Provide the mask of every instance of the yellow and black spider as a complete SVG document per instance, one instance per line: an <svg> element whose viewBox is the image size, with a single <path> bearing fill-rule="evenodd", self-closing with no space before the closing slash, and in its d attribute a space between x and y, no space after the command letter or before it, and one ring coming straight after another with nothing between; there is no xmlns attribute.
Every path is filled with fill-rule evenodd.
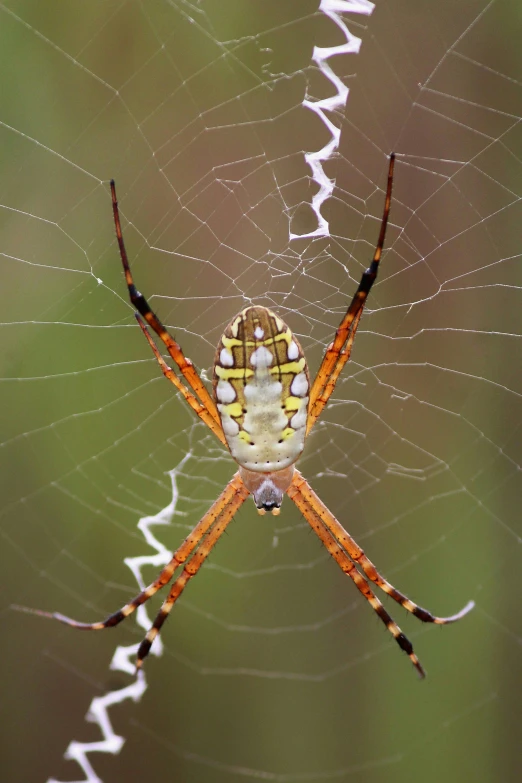
<svg viewBox="0 0 522 783"><path fill-rule="evenodd" d="M294 502L328 551L370 604L423 678L425 673L410 642L390 616L371 588L365 576L421 621L443 625L459 620L474 607L470 601L458 614L444 618L435 616L410 600L381 576L362 550L322 502L295 466L310 431L326 405L342 369L349 358L366 299L376 277L384 243L390 207L395 155L390 157L385 203L378 241L371 265L363 274L358 288L326 352L311 388L307 364L300 345L286 324L274 313L262 306L251 306L239 313L227 327L218 345L214 362L213 399L193 365L135 287L122 236L115 186L111 181L113 213L120 253L131 302L137 309L136 318L164 374L177 388L194 411L228 449L240 467L218 498L173 555L156 580L131 601L102 622L81 623L57 613L40 613L82 630L98 630L117 625L170 581L178 567L184 566L138 650L136 666L141 666L164 622L187 583L198 571L244 501L252 494L259 513L279 514L284 493ZM147 324L160 338L178 369L181 378L163 360L147 328Z"/></svg>

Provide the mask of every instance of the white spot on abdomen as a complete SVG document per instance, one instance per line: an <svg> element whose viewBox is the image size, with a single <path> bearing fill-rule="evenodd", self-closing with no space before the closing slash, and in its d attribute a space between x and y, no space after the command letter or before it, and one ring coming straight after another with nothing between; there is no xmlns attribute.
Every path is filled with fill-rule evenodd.
<svg viewBox="0 0 522 783"><path fill-rule="evenodd" d="M306 426L307 416L307 408L305 404L302 404L298 412L294 415L290 421L290 426L296 430L300 430Z"/></svg>
<svg viewBox="0 0 522 783"><path fill-rule="evenodd" d="M308 381L305 373L301 372L296 375L292 381L290 389L292 394L298 397L305 397L308 391Z"/></svg>
<svg viewBox="0 0 522 783"><path fill-rule="evenodd" d="M234 361L232 353L226 348L223 348L220 353L220 364L224 367L231 367L234 365Z"/></svg>
<svg viewBox="0 0 522 783"><path fill-rule="evenodd" d="M233 402L236 397L236 393L231 383L225 380L220 379L216 387L216 395L219 402L224 404L228 404Z"/></svg>
<svg viewBox="0 0 522 783"><path fill-rule="evenodd" d="M259 325L257 326L256 326L254 330L254 334L255 338L261 340L264 336L264 331Z"/></svg>
<svg viewBox="0 0 522 783"><path fill-rule="evenodd" d="M289 360L292 361L297 360L299 356L299 350L297 345L295 341L291 340L288 347L287 355Z"/></svg>
<svg viewBox="0 0 522 783"><path fill-rule="evenodd" d="M221 413L221 419L223 430L227 439L227 442L233 442L233 439L238 435L239 431L239 426L237 422L225 412L223 410Z"/></svg>
<svg viewBox="0 0 522 783"><path fill-rule="evenodd" d="M250 360L251 364L255 367L261 370L270 367L273 361L273 354L263 345L258 348L252 352Z"/></svg>

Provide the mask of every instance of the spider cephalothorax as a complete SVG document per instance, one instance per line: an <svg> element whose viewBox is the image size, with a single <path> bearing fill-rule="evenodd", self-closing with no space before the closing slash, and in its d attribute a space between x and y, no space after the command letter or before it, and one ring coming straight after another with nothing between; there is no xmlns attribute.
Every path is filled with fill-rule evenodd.
<svg viewBox="0 0 522 783"><path fill-rule="evenodd" d="M176 551L156 580L126 605L102 622L81 623L59 614L40 613L82 630L98 630L118 624L171 580L177 568L183 566L138 652L136 666L140 667L162 625L187 583L197 572L244 501L252 494L259 513L278 513L285 493L294 502L328 551L370 604L423 677L424 671L410 643L370 587L369 579L409 612L424 622L447 624L462 618L474 606L471 601L458 613L449 617L437 617L414 603L383 578L362 550L315 493L295 466L304 446L305 439L327 403L342 369L350 357L355 336L368 294L376 277L384 243L391 199L394 159L391 154L384 210L376 249L370 266L363 274L358 288L326 352L311 388L305 357L298 342L288 327L276 314L261 306L248 307L236 316L226 329L217 348L214 370L214 400L191 362L134 285L122 235L114 181L111 186L114 219L121 258L131 301L137 311L137 320L164 374L175 386L193 410L229 450L239 468L215 502ZM167 365L154 343L148 328L152 329L164 344L180 375Z"/></svg>

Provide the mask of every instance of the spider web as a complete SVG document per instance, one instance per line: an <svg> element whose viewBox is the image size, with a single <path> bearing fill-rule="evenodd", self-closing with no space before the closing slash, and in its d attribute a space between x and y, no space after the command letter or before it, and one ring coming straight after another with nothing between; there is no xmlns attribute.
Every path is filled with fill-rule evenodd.
<svg viewBox="0 0 522 783"><path fill-rule="evenodd" d="M521 225L522 217L520 14L515 3L393 0L370 2L129 2L1 3L2 302L3 477L1 532L4 594L2 728L4 777L8 781L81 780L286 781L517 780L518 751L515 732L520 670L520 576ZM158 602L110 632L85 634L12 610L13 604L61 612L86 622L103 618L148 583L231 477L232 461L164 380L131 315L114 238L107 180L116 178L126 242L136 282L207 379L215 346L226 322L251 301L275 308L300 338L313 373L373 252L382 212L388 153L397 151L394 197L381 273L362 319L354 354L298 465L314 488L387 577L415 600L438 614L450 614L474 598L474 614L452 628L427 628L391 605L429 674L423 682L287 500L279 517L258 518L249 501L176 608L138 679L131 660Z"/></svg>

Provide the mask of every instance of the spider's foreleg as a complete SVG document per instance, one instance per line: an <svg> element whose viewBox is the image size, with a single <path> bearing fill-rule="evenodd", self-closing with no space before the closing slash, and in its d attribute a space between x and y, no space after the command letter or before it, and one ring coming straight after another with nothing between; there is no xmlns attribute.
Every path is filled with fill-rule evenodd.
<svg viewBox="0 0 522 783"><path fill-rule="evenodd" d="M176 388L183 396L188 404L201 419L224 445L226 445L226 440L222 428L214 419L208 410L190 391L163 359L150 334L145 323L139 313L135 313L135 317L164 375Z"/></svg>
<svg viewBox="0 0 522 783"><path fill-rule="evenodd" d="M115 185L112 179L110 184L115 228L120 254L130 298L132 304L165 345L171 357L176 364L189 386L204 406L215 423L219 426L219 417L214 401L190 359L185 356L180 346L167 330L157 315L151 308L146 299L135 286L123 238Z"/></svg>
<svg viewBox="0 0 522 783"><path fill-rule="evenodd" d="M335 334L333 342L328 346L310 392L310 405L307 431L308 433L323 410L334 388L338 377L345 364L349 359L355 335L366 301L377 275L385 239L391 202L395 156L394 152L390 156L385 201L379 235L372 262L363 274L356 292Z"/></svg>

